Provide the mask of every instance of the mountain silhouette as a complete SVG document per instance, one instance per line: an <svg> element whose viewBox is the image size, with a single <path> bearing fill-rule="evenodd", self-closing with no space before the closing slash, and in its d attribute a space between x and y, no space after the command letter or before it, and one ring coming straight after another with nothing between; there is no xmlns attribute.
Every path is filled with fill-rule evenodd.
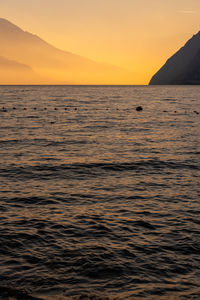
<svg viewBox="0 0 200 300"><path fill-rule="evenodd" d="M200 84L200 32L195 35L178 51L170 58L167 61L164 65L151 79L149 84L152 85L198 85Z"/></svg>
<svg viewBox="0 0 200 300"><path fill-rule="evenodd" d="M60 50L46 42L36 35L30 33L22 30L22 29L5 19L0 18L0 56L3 57L9 61L15 61L19 65L25 65L35 73L35 78L30 72L30 79L35 83L52 83L71 84L109 84L121 82L127 75L126 71L114 66L104 63L100 63L69 52ZM0 76L0 84L4 80L2 76ZM2 64L0 63L0 69Z"/></svg>
<svg viewBox="0 0 200 300"><path fill-rule="evenodd" d="M0 84L19 84L23 82L25 84L31 84L36 78L36 76L33 71L29 66L17 62L0 56Z"/></svg>
<svg viewBox="0 0 200 300"><path fill-rule="evenodd" d="M24 64L22 64L12 60L10 60L1 56L0 57L0 67L1 71L3 69L9 70L10 69L17 69L25 71L32 71L30 67Z"/></svg>

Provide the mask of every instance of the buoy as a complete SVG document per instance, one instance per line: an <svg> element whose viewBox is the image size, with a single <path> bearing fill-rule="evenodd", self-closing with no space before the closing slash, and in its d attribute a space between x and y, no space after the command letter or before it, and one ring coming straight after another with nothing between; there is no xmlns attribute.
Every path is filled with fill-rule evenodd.
<svg viewBox="0 0 200 300"><path fill-rule="evenodd" d="M136 111L142 111L143 109L143 107L142 106L138 106L137 108L136 106Z"/></svg>

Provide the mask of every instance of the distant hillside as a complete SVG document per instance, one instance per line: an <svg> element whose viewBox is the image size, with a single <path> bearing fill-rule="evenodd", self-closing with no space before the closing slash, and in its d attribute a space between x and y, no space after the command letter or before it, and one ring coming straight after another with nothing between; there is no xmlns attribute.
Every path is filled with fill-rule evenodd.
<svg viewBox="0 0 200 300"><path fill-rule="evenodd" d="M31 71L31 68L28 66L24 64L19 63L15 61L6 59L6 58L0 56L0 69L16 69L28 71Z"/></svg>
<svg viewBox="0 0 200 300"><path fill-rule="evenodd" d="M24 31L15 25L5 19L0 18L0 56L4 57L9 60L17 62L19 64L29 66L38 76L39 82L37 82L37 77L34 78L33 83L38 83L42 82L49 83L55 82L65 84L110 84L123 82L123 80L127 75L126 71L108 64L100 63L85 58L75 54L57 49L40 38L38 36ZM4 78L0 77L0 84Z"/></svg>
<svg viewBox="0 0 200 300"><path fill-rule="evenodd" d="M186 43L184 47L183 47L170 58L169 58L165 64L152 78L149 84L152 85L183 85L192 84L190 85L200 84L200 32L195 35Z"/></svg>
<svg viewBox="0 0 200 300"><path fill-rule="evenodd" d="M0 56L0 84L20 84L22 81L27 84L31 83L36 77L34 73L30 67L24 64L19 63L15 61L11 60L5 58Z"/></svg>

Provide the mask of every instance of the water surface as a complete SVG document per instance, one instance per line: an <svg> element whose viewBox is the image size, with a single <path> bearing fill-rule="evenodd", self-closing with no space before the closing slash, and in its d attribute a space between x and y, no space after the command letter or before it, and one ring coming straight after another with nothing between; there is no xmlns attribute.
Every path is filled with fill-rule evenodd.
<svg viewBox="0 0 200 300"><path fill-rule="evenodd" d="M52 298L91 295L121 299L200 299L200 187L199 183L200 167L200 104L199 99L200 87L132 86L123 87L117 86L0 86L0 213L0 286L28 290L31 295ZM139 105L143 105L143 111L138 113L135 109Z"/></svg>

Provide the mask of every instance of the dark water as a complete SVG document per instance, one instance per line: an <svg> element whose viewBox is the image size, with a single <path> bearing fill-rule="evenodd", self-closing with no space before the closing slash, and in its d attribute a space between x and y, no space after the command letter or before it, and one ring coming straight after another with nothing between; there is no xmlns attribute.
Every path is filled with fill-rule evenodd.
<svg viewBox="0 0 200 300"><path fill-rule="evenodd" d="M59 299L83 295L93 295L115 299L200 299L200 185L199 181L200 169L200 87L117 87L13 86L7 87L0 87L0 216L0 286L5 289L11 288L28 291L30 295ZM136 105L143 105L142 113L135 110Z"/></svg>

